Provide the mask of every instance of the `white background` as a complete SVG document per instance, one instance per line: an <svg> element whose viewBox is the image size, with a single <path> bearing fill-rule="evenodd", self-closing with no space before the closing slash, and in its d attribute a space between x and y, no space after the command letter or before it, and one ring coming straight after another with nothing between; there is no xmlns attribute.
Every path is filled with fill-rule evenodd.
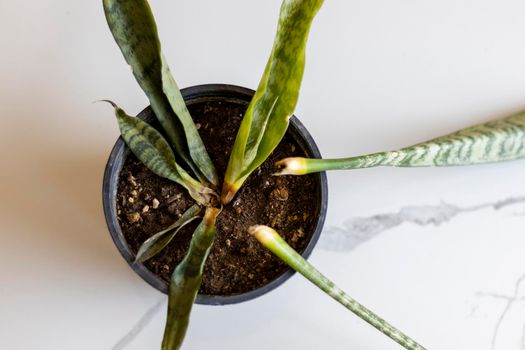
<svg viewBox="0 0 525 350"><path fill-rule="evenodd" d="M100 1L0 1L0 349L158 349L165 317L165 297L151 288L130 270L111 242L103 218L100 193L103 168L118 132L112 112L106 105L91 103L102 98L114 99L130 113L138 113L147 103L107 28ZM329 174L330 198L326 229L310 260L357 299L431 349L525 350L525 282L519 283L525 272L525 211L524 160L509 163L471 167L431 169L373 169ZM296 113L311 132L325 157L352 155L401 147L525 108L525 1L509 0L362 0L354 1L332 0L325 3L313 25L307 53L307 67ZM240 305L221 307L195 306L185 349L396 349L400 347L315 289L299 276L267 295ZM267 1L154 1L150 1L156 16L165 53L180 87L206 83L227 83L256 88L272 44L280 0Z"/></svg>

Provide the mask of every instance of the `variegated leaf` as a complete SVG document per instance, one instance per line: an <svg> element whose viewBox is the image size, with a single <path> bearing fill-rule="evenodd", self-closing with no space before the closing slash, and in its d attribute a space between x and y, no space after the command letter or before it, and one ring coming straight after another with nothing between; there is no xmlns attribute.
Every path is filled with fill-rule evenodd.
<svg viewBox="0 0 525 350"><path fill-rule="evenodd" d="M287 130L289 119L292 115L297 102L304 69L306 43L310 27L313 19L324 0L284 0L281 7L277 32L272 51L262 78L244 117L237 135L227 169L221 196L222 203L229 203L247 177L260 165L265 161L281 140Z"/></svg>
<svg viewBox="0 0 525 350"><path fill-rule="evenodd" d="M191 177L183 168L176 163L175 155L167 142L159 132L147 123L135 117L129 116L119 107L110 101L106 101L114 106L122 138L131 150L144 165L154 173L160 176L171 180L178 183L187 189L192 197L198 202L204 205L209 204L209 197L211 190L207 188L199 182Z"/></svg>
<svg viewBox="0 0 525 350"><path fill-rule="evenodd" d="M135 262L143 262L151 258L157 254L168 245L178 232L181 229L187 224L197 218L201 209L199 205L194 205L187 209L178 220L167 228L155 234L146 240L140 247L135 258Z"/></svg>
<svg viewBox="0 0 525 350"><path fill-rule="evenodd" d="M195 231L186 256L176 268L172 275L169 289L168 312L167 319L162 346L162 350L175 350L181 347L189 322L191 310L202 282L202 274L207 257L211 249L215 235L215 222L220 210L216 208L207 208L203 219Z"/></svg>
<svg viewBox="0 0 525 350"><path fill-rule="evenodd" d="M258 226L252 226L249 231L259 242L293 269L298 272L323 291L346 308L387 336L405 348L411 350L424 350L425 348L367 308L348 295L322 274L291 247L287 244L279 234L269 227L260 225Z"/></svg>
<svg viewBox="0 0 525 350"><path fill-rule="evenodd" d="M120 48L137 81L149 99L153 110L176 151L192 169L200 180L209 182L215 186L218 184L218 177L215 169L194 124L179 90L171 74L165 59L162 54L155 21L147 0L103 0L106 18L115 40Z"/></svg>
<svg viewBox="0 0 525 350"><path fill-rule="evenodd" d="M279 175L299 175L328 170L354 169L381 166L414 167L435 166L451 166L470 165L512 160L525 157L525 112L521 112L511 116L466 128L450 134L395 151L382 152L348 158L332 159L287 158L276 163L280 168Z"/></svg>

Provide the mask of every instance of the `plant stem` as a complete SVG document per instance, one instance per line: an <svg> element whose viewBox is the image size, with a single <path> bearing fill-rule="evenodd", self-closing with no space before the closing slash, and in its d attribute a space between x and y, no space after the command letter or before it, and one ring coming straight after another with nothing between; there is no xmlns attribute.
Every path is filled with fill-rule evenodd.
<svg viewBox="0 0 525 350"><path fill-rule="evenodd" d="M384 334L405 348L412 350L424 350L425 348L396 328L359 303L347 294L317 270L283 240L277 232L266 226L253 226L248 230L262 244L274 254L296 271L305 277L331 297Z"/></svg>

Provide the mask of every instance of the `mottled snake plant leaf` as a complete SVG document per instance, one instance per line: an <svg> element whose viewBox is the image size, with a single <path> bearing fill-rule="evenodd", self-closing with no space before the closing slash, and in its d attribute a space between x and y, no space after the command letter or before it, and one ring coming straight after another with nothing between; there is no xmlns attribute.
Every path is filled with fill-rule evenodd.
<svg viewBox="0 0 525 350"><path fill-rule="evenodd" d="M289 121L297 102L305 64L305 51L308 34L312 21L324 0L284 0L281 7L278 27L271 54L255 95L250 103L243 119L234 144L225 176L221 197L222 202L226 204L232 200L235 194L245 180L257 167L263 163L278 144L286 132Z"/></svg>
<svg viewBox="0 0 525 350"><path fill-rule="evenodd" d="M279 175L299 175L328 170L353 169L381 166L413 167L436 166L455 166L488 163L518 159L525 157L525 111L504 118L472 126L450 134L395 151L382 152L348 158L332 159L287 158L275 163L280 168Z"/></svg>
<svg viewBox="0 0 525 350"><path fill-rule="evenodd" d="M154 256L167 246L175 236L184 226L198 217L201 210L201 207L195 204L185 211L177 221L165 229L155 234L149 238L140 246L135 259L135 263L139 262L143 262Z"/></svg>
<svg viewBox="0 0 525 350"><path fill-rule="evenodd" d="M200 180L208 182L214 186L218 185L218 176L209 156L195 126L176 83L172 76L162 52L155 21L147 0L103 0L106 18L115 40L120 48L137 81L147 96L154 112L166 133L175 150L192 169Z"/></svg>
<svg viewBox="0 0 525 350"><path fill-rule="evenodd" d="M113 105L122 137L131 150L144 165L154 173L160 176L171 180L178 183L188 190L191 196L200 204L207 205L210 201L213 191L194 179L181 167L176 162L175 156L168 143L158 131L147 123L138 118L127 115L123 110L112 102L105 100Z"/></svg>
<svg viewBox="0 0 525 350"><path fill-rule="evenodd" d="M348 295L331 281L323 275L284 241L278 233L269 227L260 225L261 226L253 226L249 229L249 233L255 236L259 242L293 269L298 272L323 291L346 308L390 338L405 348L412 350L424 350L425 348L396 328L391 325Z"/></svg>
<svg viewBox="0 0 525 350"><path fill-rule="evenodd" d="M202 274L206 260L212 246L215 235L215 222L220 210L216 208L207 208L202 221L194 232L187 254L173 272L169 289L168 298L169 296L167 320L162 345L162 350L171 350L180 349L189 323L190 313L202 281Z"/></svg>

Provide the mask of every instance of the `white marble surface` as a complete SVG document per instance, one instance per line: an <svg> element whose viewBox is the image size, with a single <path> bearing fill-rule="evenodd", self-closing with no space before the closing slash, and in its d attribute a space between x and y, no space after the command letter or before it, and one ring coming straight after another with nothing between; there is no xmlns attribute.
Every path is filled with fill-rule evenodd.
<svg viewBox="0 0 525 350"><path fill-rule="evenodd" d="M0 154L2 162L0 174L0 349L158 349L165 316L165 297L148 286L130 270L111 243L102 215L100 193L102 172L110 149L119 132L107 106L90 103L101 98L112 98L133 114L147 104L106 28L100 1L0 1ZM447 169L376 169L329 174L330 198L326 229L310 260L356 298L431 349L525 350L525 184L525 160L510 163ZM297 113L315 137L325 157L351 155L403 146L525 108L525 2L516 0L438 0L355 1L327 0L314 24L308 49L307 69ZM265 297L239 305L223 307L195 307L185 349L394 349L398 346L312 287L298 275ZM165 50L180 86L219 82L256 87L271 45L280 1L168 1L152 0Z"/></svg>

